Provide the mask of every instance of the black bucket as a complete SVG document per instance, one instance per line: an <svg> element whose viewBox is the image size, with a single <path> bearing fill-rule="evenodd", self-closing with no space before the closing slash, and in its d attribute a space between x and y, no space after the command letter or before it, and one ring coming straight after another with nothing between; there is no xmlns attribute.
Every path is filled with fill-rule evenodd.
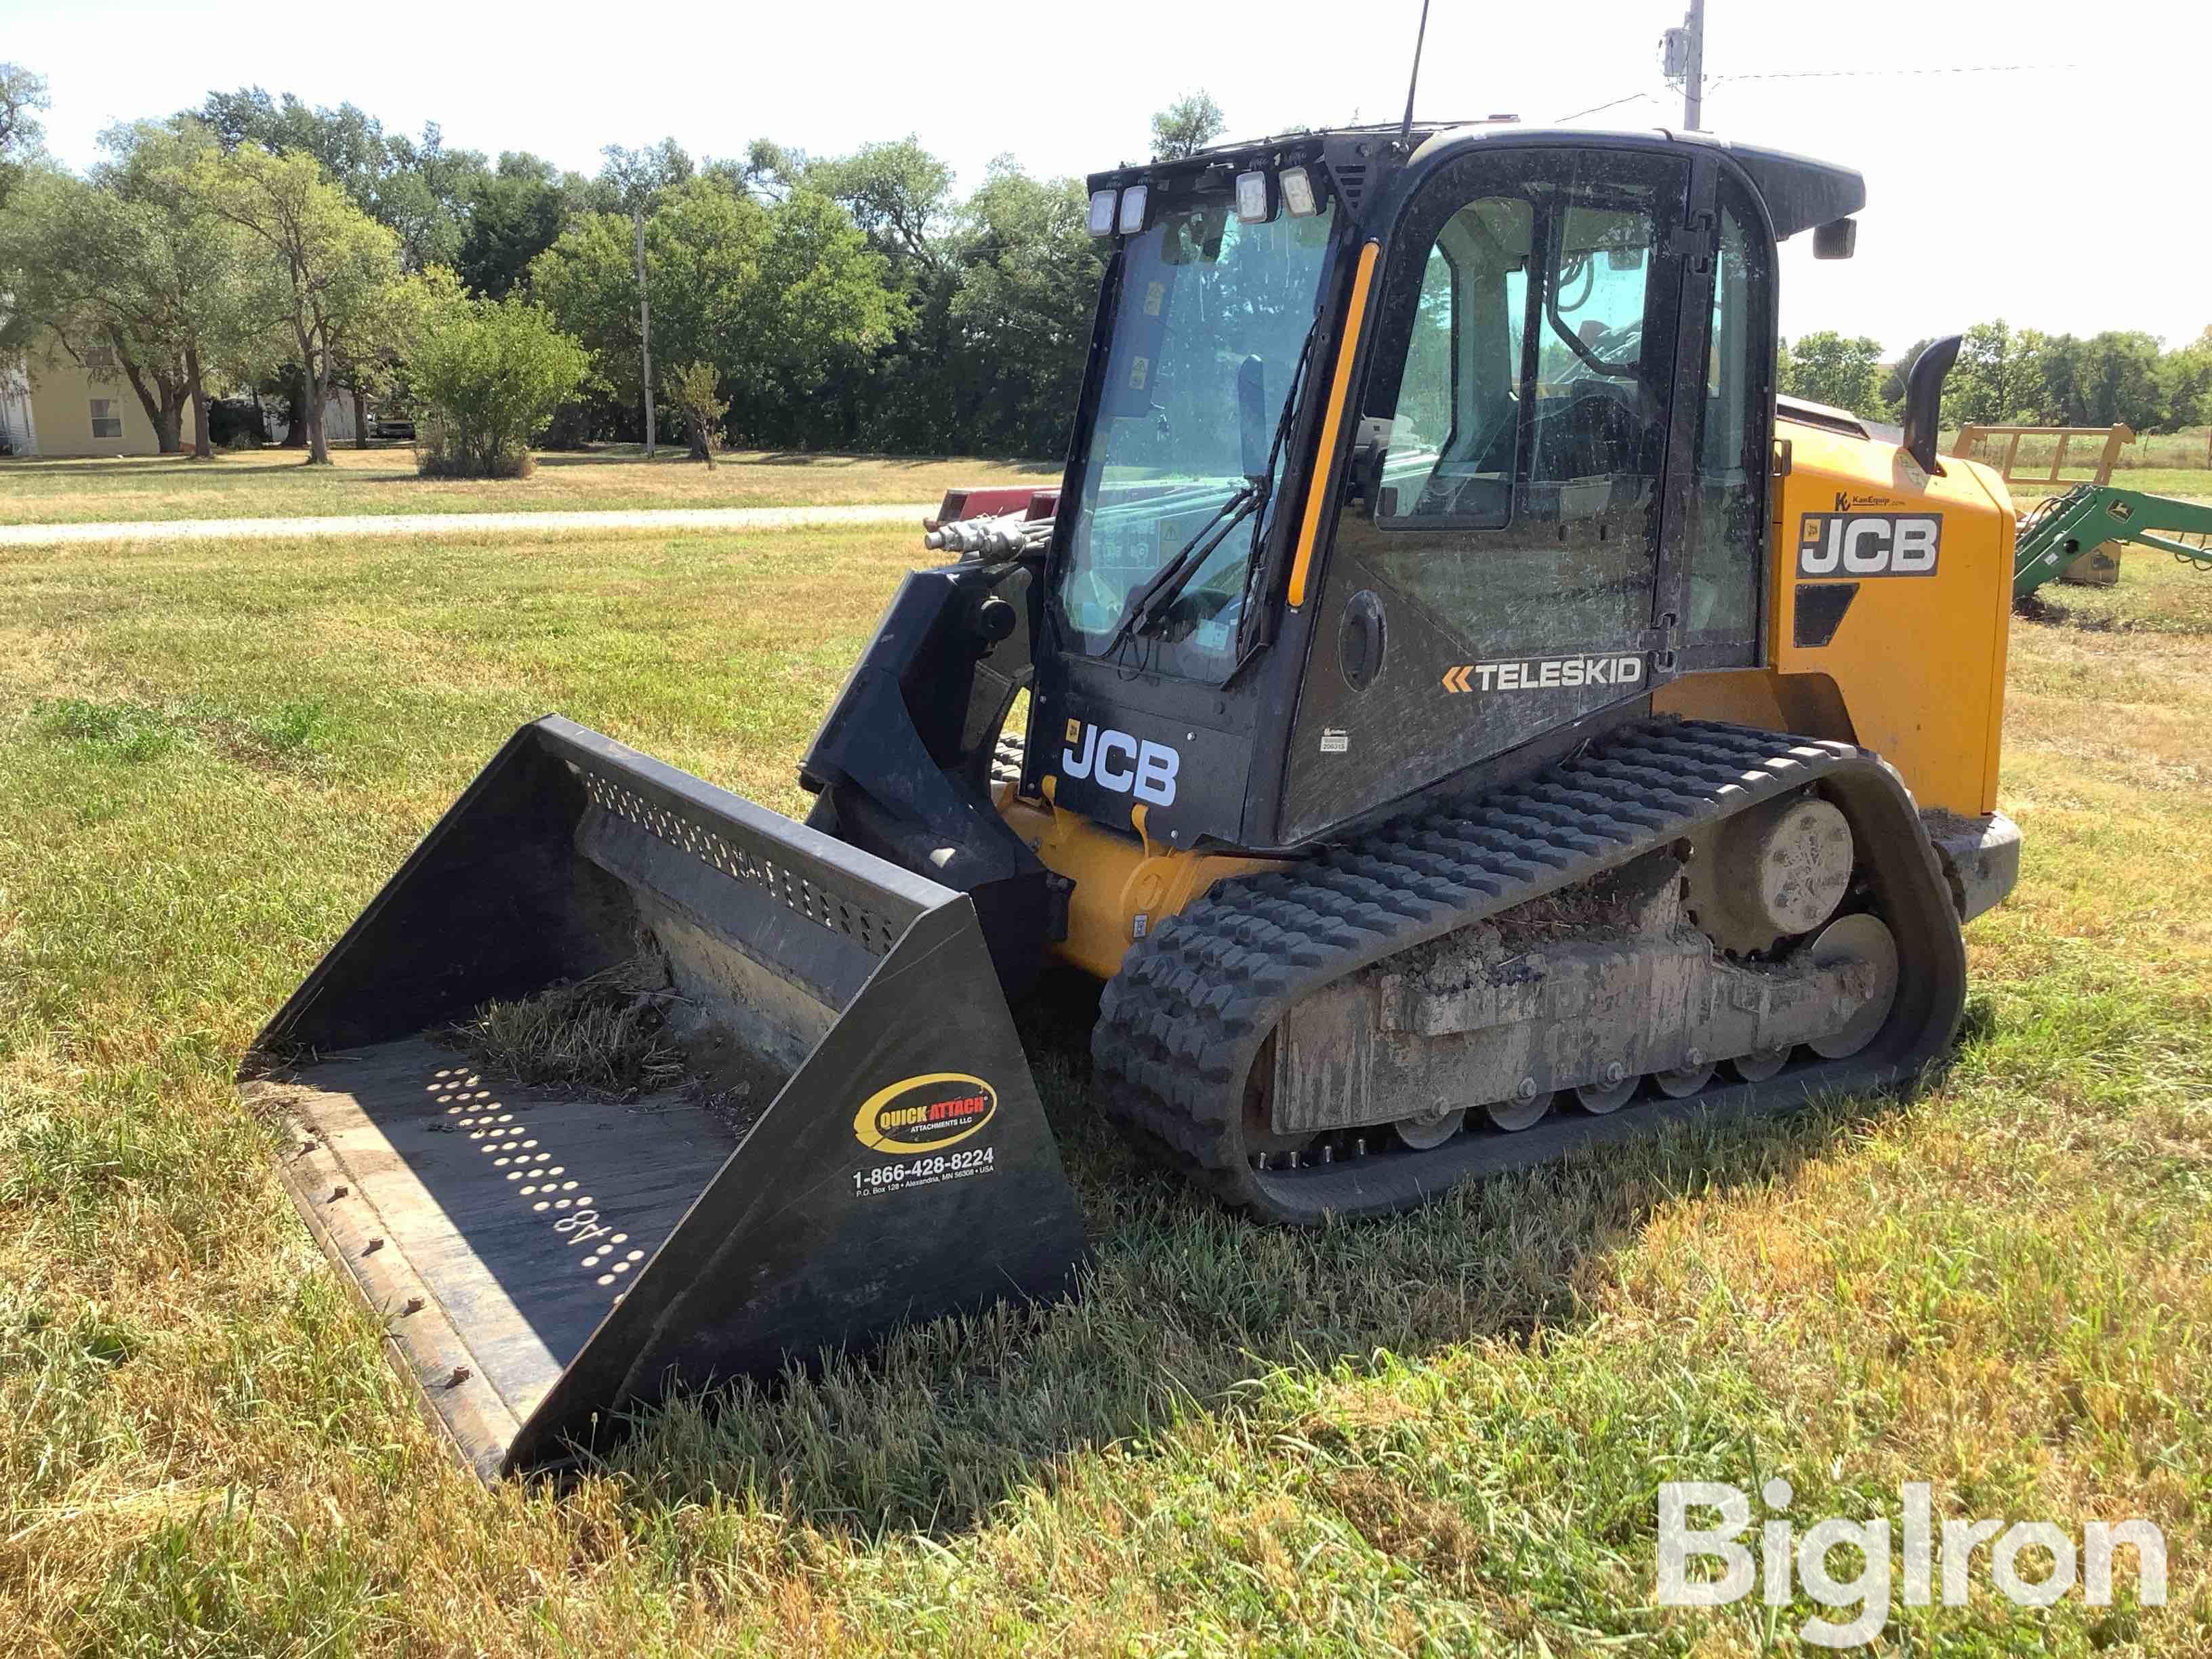
<svg viewBox="0 0 2212 1659"><path fill-rule="evenodd" d="M666 1394L865 1346L908 1322L1068 1290L1084 1246L1080 1222L970 900L568 721L549 717L518 731L263 1032L240 1077L247 1102L284 1121L286 1185L315 1237L386 1324L393 1360L470 1463L486 1478L558 1462L607 1437L617 1413ZM612 969L635 956L648 939L695 1029L745 1057L765 1109L718 1110L694 1087L628 1101L504 1083L438 1036L481 1009Z"/></svg>

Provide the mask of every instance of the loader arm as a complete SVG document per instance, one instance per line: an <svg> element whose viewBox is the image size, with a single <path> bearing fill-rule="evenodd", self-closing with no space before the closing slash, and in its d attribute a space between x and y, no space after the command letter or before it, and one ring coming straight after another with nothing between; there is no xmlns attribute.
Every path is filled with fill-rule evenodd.
<svg viewBox="0 0 2212 1659"><path fill-rule="evenodd" d="M2108 542L2125 542L2166 553L2200 569L2212 570L2212 547L2171 539L2172 534L2212 538L2212 506L2107 485L2085 483L2033 507L2023 522L2017 544L2013 591L2014 599L2024 598L2063 573L2081 553Z"/></svg>

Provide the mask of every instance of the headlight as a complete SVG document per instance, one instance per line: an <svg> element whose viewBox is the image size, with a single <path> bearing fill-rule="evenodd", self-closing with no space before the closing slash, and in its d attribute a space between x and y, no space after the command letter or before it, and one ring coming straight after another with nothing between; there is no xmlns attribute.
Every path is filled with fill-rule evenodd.
<svg viewBox="0 0 2212 1659"><path fill-rule="evenodd" d="M1236 208L1238 218L1245 223L1265 223L1272 216L1268 178L1266 173L1255 170L1237 175L1235 181Z"/></svg>
<svg viewBox="0 0 2212 1659"><path fill-rule="evenodd" d="M1117 192L1110 188L1093 192L1089 198L1088 227L1090 234L1095 237L1103 237L1112 234L1115 229Z"/></svg>
<svg viewBox="0 0 2212 1659"><path fill-rule="evenodd" d="M1118 223L1119 233L1125 235L1138 234L1144 229L1149 194L1148 185L1139 184L1128 186L1121 192Z"/></svg>
<svg viewBox="0 0 2212 1659"><path fill-rule="evenodd" d="M1302 166L1284 169L1279 175L1279 187L1284 205L1291 216L1311 216L1317 211L1316 194L1312 179L1308 170Z"/></svg>

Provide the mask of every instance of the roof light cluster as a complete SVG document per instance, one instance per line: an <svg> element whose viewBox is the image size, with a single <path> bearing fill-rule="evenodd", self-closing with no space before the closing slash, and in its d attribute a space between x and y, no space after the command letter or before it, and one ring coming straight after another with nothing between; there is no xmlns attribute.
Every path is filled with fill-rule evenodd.
<svg viewBox="0 0 2212 1659"><path fill-rule="evenodd" d="M1294 217L1310 217L1320 210L1322 197L1318 184L1308 166L1296 166L1273 172L1257 167L1237 174L1234 180L1235 207L1238 220L1249 224L1265 223L1284 211ZM1093 237L1139 234L1146 228L1151 189L1146 183L1095 190L1089 198L1087 227Z"/></svg>

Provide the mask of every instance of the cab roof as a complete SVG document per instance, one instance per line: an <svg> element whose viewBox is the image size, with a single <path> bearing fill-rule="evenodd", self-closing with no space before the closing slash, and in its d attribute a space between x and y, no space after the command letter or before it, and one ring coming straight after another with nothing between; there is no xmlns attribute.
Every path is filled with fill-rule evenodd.
<svg viewBox="0 0 2212 1659"><path fill-rule="evenodd" d="M1406 165L1440 147L1485 143L1546 147L1591 145L1693 154L1718 151L1740 167L1766 206L1778 240L1860 211L1866 204L1865 180L1858 170L1768 147L1738 143L1701 131L1663 128L1625 130L1528 126L1510 119L1466 122L1417 121L1405 137L1399 124L1307 131L1210 147L1187 158L1108 170L1089 177L1088 188L1093 191L1215 167L1234 170L1257 165L1292 166L1302 161L1322 161L1335 173L1352 156L1385 170Z"/></svg>

